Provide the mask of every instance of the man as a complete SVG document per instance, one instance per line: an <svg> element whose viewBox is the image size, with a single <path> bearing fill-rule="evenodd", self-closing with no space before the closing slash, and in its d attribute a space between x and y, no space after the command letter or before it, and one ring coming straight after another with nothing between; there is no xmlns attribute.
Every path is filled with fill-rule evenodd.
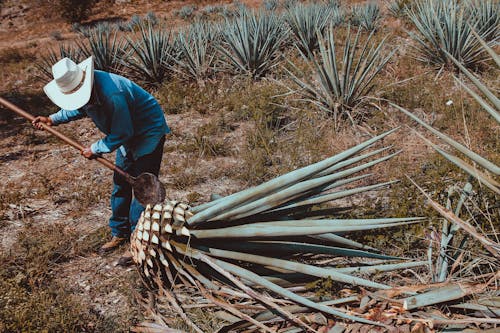
<svg viewBox="0 0 500 333"><path fill-rule="evenodd" d="M47 117L36 117L32 124L37 128L42 129L41 123L53 126L69 122L84 117L90 117L96 125L106 136L83 150L82 155L89 159L97 155L110 153L116 150L116 165L132 175L137 176L145 171L158 175L160 167L165 136L170 130L167 126L163 112L157 101L148 93L132 81L118 75L93 69L93 58L91 57L77 65L70 58L64 58L53 65L52 70L54 79L44 87L45 94L62 110ZM133 198L131 185L116 172L113 176L114 187L111 196L112 215L109 222L113 238L101 247L101 251L105 252L113 250L128 240L144 208ZM120 259L120 263L126 263L129 258L128 253Z"/></svg>

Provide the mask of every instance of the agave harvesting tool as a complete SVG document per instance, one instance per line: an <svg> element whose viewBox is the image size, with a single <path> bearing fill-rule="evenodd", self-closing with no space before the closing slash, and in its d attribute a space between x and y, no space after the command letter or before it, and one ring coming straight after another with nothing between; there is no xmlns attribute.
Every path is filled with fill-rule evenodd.
<svg viewBox="0 0 500 333"><path fill-rule="evenodd" d="M134 177L108 160L100 156L96 156L94 159L106 167L115 172L116 172L126 179L127 182L131 184L136 200L143 205L154 204L160 203L164 201L166 194L164 186L154 174L146 172ZM41 122L41 126L47 131L78 150L83 151L84 147L74 140L66 136L52 127ZM0 104L32 122L35 118L34 116L6 100L0 97Z"/></svg>

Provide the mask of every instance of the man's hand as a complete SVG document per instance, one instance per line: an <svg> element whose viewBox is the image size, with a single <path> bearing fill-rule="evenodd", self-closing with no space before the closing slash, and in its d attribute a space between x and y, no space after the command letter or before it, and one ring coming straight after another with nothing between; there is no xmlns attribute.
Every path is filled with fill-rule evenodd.
<svg viewBox="0 0 500 333"><path fill-rule="evenodd" d="M94 155L90 147L88 147L84 148L81 152L81 156L82 155L88 159L92 159L96 157L95 153Z"/></svg>
<svg viewBox="0 0 500 333"><path fill-rule="evenodd" d="M32 121L33 126L36 128L40 130L44 130L43 129L42 123L47 124L45 125L51 126L53 125L52 121L50 117L38 116Z"/></svg>

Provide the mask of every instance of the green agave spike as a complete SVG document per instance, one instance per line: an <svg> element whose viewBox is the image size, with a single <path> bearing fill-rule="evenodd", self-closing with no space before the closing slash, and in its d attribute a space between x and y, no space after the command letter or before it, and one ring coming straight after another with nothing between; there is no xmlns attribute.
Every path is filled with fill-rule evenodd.
<svg viewBox="0 0 500 333"><path fill-rule="evenodd" d="M399 181L391 181L393 182L388 182L362 187L341 191L336 192L315 197L298 202L292 204L279 207L279 210L286 209L294 208L307 205L319 204L322 203L341 198L368 191L374 190L383 187L388 186Z"/></svg>
<svg viewBox="0 0 500 333"><path fill-rule="evenodd" d="M477 163L483 167L496 175L500 175L500 167L487 160L481 156L473 152L464 146L457 142L452 139L446 135L438 131L417 117L407 110L395 104L391 103L390 104L420 124L454 148L473 160Z"/></svg>
<svg viewBox="0 0 500 333"><path fill-rule="evenodd" d="M318 220L297 220L298 221L289 220L273 222L254 223L231 227L216 229L190 230L191 235L199 239L214 238L239 238L262 237L300 236L329 233L348 232L374 229L405 225L418 222L424 218L396 218L392 219L354 220L330 220L331 223L325 223L329 220L319 220L325 224L317 224Z"/></svg>
<svg viewBox="0 0 500 333"><path fill-rule="evenodd" d="M322 305L311 301L288 290L272 283L254 273L232 264L224 262L220 260L213 260L216 264L234 274L251 281L290 299L300 304L302 304L310 308L342 318L354 321L373 325L382 326L382 324L358 317L350 315L327 306Z"/></svg>
<svg viewBox="0 0 500 333"><path fill-rule="evenodd" d="M370 252L323 245L294 242L281 241L277 241L239 242L228 241L221 244L212 244L212 246L222 249L227 249L253 253L271 253L275 254L298 253L304 253L327 254L337 255L349 257L361 257L379 259L389 260L404 259L402 258L393 256L389 256Z"/></svg>
<svg viewBox="0 0 500 333"><path fill-rule="evenodd" d="M457 66L480 90L494 105L497 110L500 110L500 99L498 98L483 84L469 71L459 62L449 53L447 51L446 53L449 57Z"/></svg>
<svg viewBox="0 0 500 333"><path fill-rule="evenodd" d="M358 285L372 288L383 289L391 289L389 286L339 272L328 269L291 261L261 256L245 253L223 250L212 248L206 248L197 250L202 253L226 259L238 260L284 269L293 272L297 272L318 277L330 278L337 281L354 285ZM189 254L192 249L191 247L188 251Z"/></svg>
<svg viewBox="0 0 500 333"><path fill-rule="evenodd" d="M296 170L255 187L212 202L202 206L200 208L194 207L191 210L195 215L188 219L187 223L192 226L205 222L222 212L242 204L250 200L254 200L260 198L280 189L291 185L324 170L332 165L349 157L361 151L390 134L397 130L396 128L375 137L347 150L322 161L300 169Z"/></svg>
<svg viewBox="0 0 500 333"><path fill-rule="evenodd" d="M290 299L298 303L317 310L350 320L377 325L381 325L366 319L352 316L314 302L306 298L302 297L279 286L270 282L263 278L252 272L232 264L216 259L212 259L207 256L202 254L201 252L191 248L187 249L181 245L176 243L172 243L182 254L199 260L203 260L210 265L214 264L229 272L238 276L243 279L248 280L264 287Z"/></svg>
<svg viewBox="0 0 500 333"><path fill-rule="evenodd" d="M228 211L225 213L214 217L213 220L224 220L239 219L271 209L284 203L307 191L313 190L327 184L331 184L335 180L348 176L382 162L388 160L400 152L398 152L347 170L341 171L332 175L321 177L306 181L301 182L291 186L283 190Z"/></svg>
<svg viewBox="0 0 500 333"><path fill-rule="evenodd" d="M499 124L500 122L500 113L497 111L491 106L480 96L459 79L455 78L456 81L483 107ZM478 82L476 85L480 90L487 89L482 83Z"/></svg>
<svg viewBox="0 0 500 333"><path fill-rule="evenodd" d="M482 183L498 194L500 194L500 184L493 179L487 176L486 174L482 173L475 168L459 158L447 153L441 149L434 145L434 149L448 160L477 179Z"/></svg>
<svg viewBox="0 0 500 333"><path fill-rule="evenodd" d="M388 150L389 149L393 147L391 146L387 146L389 147L384 147L365 154L351 158L341 162L337 163L331 167L324 170L315 175L315 177L319 177L324 176L330 174L334 171L338 170L349 165L354 164L364 159L366 159L373 156Z"/></svg>
<svg viewBox="0 0 500 333"><path fill-rule="evenodd" d="M329 242L337 244L346 246L350 248L355 248L365 250L378 251L378 250L374 248L367 245L362 244L338 235L330 233L326 233L326 234L315 235L311 235L310 237L316 239L327 242Z"/></svg>

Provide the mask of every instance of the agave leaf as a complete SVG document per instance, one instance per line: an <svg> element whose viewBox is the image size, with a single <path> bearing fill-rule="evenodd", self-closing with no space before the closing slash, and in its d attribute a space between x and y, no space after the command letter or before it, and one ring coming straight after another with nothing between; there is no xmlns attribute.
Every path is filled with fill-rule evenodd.
<svg viewBox="0 0 500 333"><path fill-rule="evenodd" d="M389 286L353 276L328 269L306 264L268 257L238 252L205 247L204 249L198 249L203 253L222 258L234 260L239 260L253 263L263 265L275 267L279 269L284 269L293 272L297 272L313 276L325 278L330 278L333 280L345 283L373 288L384 289L390 289Z"/></svg>
<svg viewBox="0 0 500 333"><path fill-rule="evenodd" d="M500 57L481 37L473 28L471 31L481 44L483 47L490 55L497 65L499 68L500 66Z"/></svg>
<svg viewBox="0 0 500 333"><path fill-rule="evenodd" d="M215 220L223 220L240 219L250 215L254 215L273 208L282 204L305 192L327 185L338 179L348 176L382 162L388 160L400 152L398 152L367 163L362 165L338 172L334 174L304 181L291 186L283 190L241 206L217 216L212 219Z"/></svg>
<svg viewBox="0 0 500 333"><path fill-rule="evenodd" d="M265 183L250 189L239 192L225 198L213 201L199 208L195 207L190 210L196 215L188 219L187 223L191 226L207 221L222 212L242 204L248 201L265 196L275 191L292 185L325 169L338 162L343 160L368 147L398 129L393 129L347 150L322 161L278 177Z"/></svg>
<svg viewBox="0 0 500 333"><path fill-rule="evenodd" d="M212 245L217 248L234 250L253 253L266 253L287 254L302 253L327 254L351 257L359 257L380 259L389 260L404 259L399 257L383 255L366 251L357 250L314 244L284 241L261 241L255 242L230 241L219 244Z"/></svg>
<svg viewBox="0 0 500 333"><path fill-rule="evenodd" d="M387 186L395 183L398 181L391 181L393 182L388 182L362 187L346 190L336 192L319 196L314 197L310 199L302 200L302 201L279 207L277 210L289 209L306 205L318 204L337 199L356 194L377 189L381 187Z"/></svg>
<svg viewBox="0 0 500 333"><path fill-rule="evenodd" d="M386 218L384 219L361 219L339 220L289 220L258 223L251 223L238 226L214 229L190 230L191 235L199 239L210 238L235 238L293 236L311 235L329 233L348 232L390 227L404 225L418 222L424 218Z"/></svg>
<svg viewBox="0 0 500 333"><path fill-rule="evenodd" d="M453 284L455 283L441 287L438 287L419 295L409 297L403 300L403 308L406 310L410 310L429 305L432 305L462 298L470 294L478 291L477 288L473 288L465 285Z"/></svg>
<svg viewBox="0 0 500 333"><path fill-rule="evenodd" d="M500 99L499 99L483 84L469 71L455 59L452 55L447 52L446 53L450 58L457 66L480 90L495 106L498 111L500 108Z"/></svg>
<svg viewBox="0 0 500 333"><path fill-rule="evenodd" d="M448 153L438 147L417 132L417 133L428 145L432 147L440 154L448 160L477 179L495 192L500 194L500 184L496 181L459 158Z"/></svg>
<svg viewBox="0 0 500 333"><path fill-rule="evenodd" d="M310 237L316 239L328 242L337 243L335 244L343 245L347 246L351 248L355 248L365 250L378 251L378 250L374 248L367 245L362 244L335 234L330 233L326 233L326 234L315 235L311 235Z"/></svg>
<svg viewBox="0 0 500 333"><path fill-rule="evenodd" d="M200 252L196 253L198 258L209 265L217 271L222 274L226 277L237 286L245 292L265 304L274 309L279 313L283 315L287 318L296 323L300 326L305 328L311 331L315 331L313 329L296 317L273 302L267 297L256 292L232 276L231 271L221 266L222 261L218 260L213 260Z"/></svg>
<svg viewBox="0 0 500 333"><path fill-rule="evenodd" d="M446 135L438 131L417 117L407 110L395 104L391 103L390 104L423 126L428 130L459 151L483 167L496 175L500 175L500 167L487 160L481 156L473 152L464 146L452 139Z"/></svg>
<svg viewBox="0 0 500 333"><path fill-rule="evenodd" d="M392 146L387 146L389 147L385 147L351 158L335 164L329 168L326 169L316 174L315 177L319 177L324 176L330 174L335 171L352 164L354 164L362 160L373 156L392 148Z"/></svg>
<svg viewBox="0 0 500 333"><path fill-rule="evenodd" d="M314 309L342 318L372 325L383 326L382 324L358 317L350 315L334 309L331 307L326 306L313 302L290 291L272 283L254 273L232 264L214 259L213 261L218 265L234 274L263 286L298 303L302 304L310 308Z"/></svg>
<svg viewBox="0 0 500 333"><path fill-rule="evenodd" d="M464 83L460 80L456 78L455 78L458 83L474 98L475 98L478 103L499 123L500 123L500 113L497 111L485 101L482 97L477 94ZM477 85L479 89L488 89L481 83L479 84L483 87L481 87Z"/></svg>
<svg viewBox="0 0 500 333"><path fill-rule="evenodd" d="M216 259L212 259L202 253L191 248L187 249L174 242L174 246L176 246L182 254L188 255L194 258L202 260L207 263L212 265L214 264L243 279L248 280L265 287L292 300L311 308L343 318L370 324L381 325L369 320L349 315L331 308L311 301L306 298L302 297L291 292L272 283L252 272L232 264Z"/></svg>
<svg viewBox="0 0 500 333"><path fill-rule="evenodd" d="M498 194L500 194L500 184L493 179L487 176L486 174L482 173L472 166L468 164L464 161L454 156L447 153L440 148L434 147L440 154L460 168L479 180L482 183Z"/></svg>

